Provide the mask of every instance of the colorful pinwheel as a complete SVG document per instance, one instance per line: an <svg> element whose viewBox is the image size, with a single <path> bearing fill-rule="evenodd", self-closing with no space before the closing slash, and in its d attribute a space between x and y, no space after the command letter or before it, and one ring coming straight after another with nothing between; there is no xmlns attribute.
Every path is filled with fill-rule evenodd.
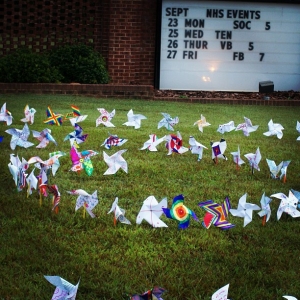
<svg viewBox="0 0 300 300"><path fill-rule="evenodd" d="M5 131L7 133L11 135L12 136L10 144L11 149L14 150L15 150L16 146L18 146L26 148L30 147L34 145L33 143L27 141L28 138L30 134L30 131L27 124L26 122L22 130L14 128L11 128Z"/></svg>
<svg viewBox="0 0 300 300"><path fill-rule="evenodd" d="M10 112L6 109L6 104L5 102L1 108L0 113L0 121L6 122L7 127L8 126L12 124L12 116Z"/></svg>
<svg viewBox="0 0 300 300"><path fill-rule="evenodd" d="M100 145L103 146L107 149L111 149L113 145L114 146L121 146L127 142L129 140L121 138L120 138L116 135L111 135Z"/></svg>
<svg viewBox="0 0 300 300"><path fill-rule="evenodd" d="M50 107L51 106L48 106L46 112L47 118L44 122L45 124L61 126L63 121L63 115L61 114L57 114L52 111Z"/></svg>
<svg viewBox="0 0 300 300"><path fill-rule="evenodd" d="M76 123L75 122L74 127L75 130L67 135L64 140L65 141L69 140L70 141L70 145L71 147L74 146L77 148L78 148L78 145L84 142L86 139L88 135L89 134L82 134L83 132L83 128Z"/></svg>
<svg viewBox="0 0 300 300"><path fill-rule="evenodd" d="M171 134L166 136L165 138L166 142L167 140L166 147L168 150L168 154L166 155L172 155L170 154L175 153L182 154L188 151L189 149L183 146L182 143L182 138L180 132L177 132L177 135Z"/></svg>
<svg viewBox="0 0 300 300"><path fill-rule="evenodd" d="M207 122L205 117L201 114L200 119L194 123L194 125L198 125L198 128L200 132L203 132L203 128L211 125L211 124Z"/></svg>
<svg viewBox="0 0 300 300"><path fill-rule="evenodd" d="M138 294L130 295L129 298L131 300L148 300L150 299L163 300L161 297L164 292L166 292L166 290L165 289L161 287L156 286L151 290L149 290L142 294Z"/></svg>
<svg viewBox="0 0 300 300"><path fill-rule="evenodd" d="M115 115L115 109L110 113L109 113L103 108L98 108L98 110L101 114L96 120L96 127L97 127L101 124L102 124L107 127L115 127L111 122L112 119Z"/></svg>
<svg viewBox="0 0 300 300"><path fill-rule="evenodd" d="M34 122L34 115L36 112L37 111L33 108L29 108L29 107L27 104L24 109L25 118L21 119L22 122L28 122L31 126Z"/></svg>
<svg viewBox="0 0 300 300"><path fill-rule="evenodd" d="M32 131L33 137L37 139L37 140L41 142L35 147L37 148L44 148L48 145L50 141L57 145L56 141L55 140L51 134L51 130L47 128L46 128L40 132L33 130Z"/></svg>

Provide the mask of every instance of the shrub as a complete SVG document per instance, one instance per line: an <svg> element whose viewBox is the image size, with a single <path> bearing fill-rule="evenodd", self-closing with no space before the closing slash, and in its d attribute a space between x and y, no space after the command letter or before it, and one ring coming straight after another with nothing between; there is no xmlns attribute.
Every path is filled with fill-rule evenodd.
<svg viewBox="0 0 300 300"><path fill-rule="evenodd" d="M47 55L35 53L28 49L21 48L7 55L0 58L0 82L5 82L10 83L14 82L21 83L48 83L59 82L62 78L58 71L55 67L51 66Z"/></svg>
<svg viewBox="0 0 300 300"><path fill-rule="evenodd" d="M59 70L63 77L62 82L70 83L71 82L76 82L90 84L103 84L108 83L109 79L108 73L106 69L105 62L103 58L100 53L96 52L92 47L81 44L76 45L68 45L55 49L50 52L50 59L51 65L56 67Z"/></svg>

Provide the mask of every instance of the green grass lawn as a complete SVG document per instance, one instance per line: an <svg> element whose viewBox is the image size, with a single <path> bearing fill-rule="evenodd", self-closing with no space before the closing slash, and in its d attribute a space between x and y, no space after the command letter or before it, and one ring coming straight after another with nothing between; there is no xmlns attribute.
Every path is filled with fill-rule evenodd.
<svg viewBox="0 0 300 300"><path fill-rule="evenodd" d="M252 222L243 228L243 219L229 215L228 220L237 226L227 231L222 231L213 226L207 230L200 224L206 212L198 206L199 202L211 199L221 204L226 196L230 197L232 208L236 208L240 197L247 192L247 202L258 204L264 191L267 196L281 192L287 195L290 189L300 190L300 143L297 139L296 120L300 120L299 107L236 106L149 101L105 99L56 95L1 95L0 105L6 102L14 123L8 127L1 121L0 134L5 137L1 144L0 208L0 299L12 300L21 299L51 299L55 288L44 279L43 275L58 275L75 284L81 279L76 299L122 299L124 293L141 293L157 285L167 289L163 299L209 299L216 290L229 283L229 298L235 300L282 299L283 294L300 297L299 267L300 259L299 220L284 213L278 222L276 215L280 200L273 198L271 204L272 214L269 222L262 226L262 220L255 211ZM51 211L51 197L44 198L41 207L37 190L27 198L25 190L18 192L7 166L11 152L27 160L34 155L46 160L49 153L58 150L67 152L60 160L61 165L55 176L49 175L49 184L56 184L61 194L60 208L58 215ZM70 104L78 105L82 114L87 114L88 118L80 124L88 137L79 150L94 150L100 153L91 158L94 168L93 175L89 177L84 171L79 174L69 171L72 165L69 154L71 144L62 140L73 128L68 120L61 127L42 124L46 117L45 111L48 105L56 112L65 114L71 111ZM191 219L189 229L178 231L178 222L161 216L168 228L153 228L146 222L136 226L136 217L145 199L152 194L159 201L167 196L169 208L175 195L184 194L185 205L195 212L200 222ZM199 163L196 155L189 153L169 155L163 143L158 146L158 152L139 151L152 132L161 137L172 132L156 127L162 117L161 112L169 113L173 117L178 116L180 120L174 129L182 134L184 146L188 147L189 135L210 149L204 149L203 158ZM26 104L37 109L34 124L28 126L35 131L50 128L58 145L51 143L44 149L35 149L38 142L31 135L28 139L36 145L26 149L18 147L13 151L9 148L11 136L4 132L8 128L22 129L24 124L19 120L25 116L23 110ZM91 194L97 189L99 202L94 211L97 217L93 219L88 215L84 219L81 209L75 213L76 197L66 193L73 189L83 189ZM129 149L122 155L128 163L128 175L121 170L114 175L104 176L107 166L103 159L103 150L110 155L121 149ZM259 172L255 170L252 177L250 166L246 162L237 170L230 153L236 151L239 145L243 161L245 153L254 153L259 146L262 156ZM219 125L233 120L236 125L244 121L243 116L249 117L254 125L260 125L257 131L245 137L241 131L233 131L222 135L216 131ZM292 160L288 169L286 183L270 178L266 158L274 160L277 164L284 160ZM133 225L113 224L113 214L107 214L115 198L119 197L119 205L127 211L125 215ZM95 121L100 115L96 108L116 109L116 114L112 121L116 128L95 127ZM219 160L217 165L212 161L210 143L225 138L227 142L226 156L229 160ZM138 129L121 125L127 121L127 113L130 109L147 117ZM108 150L100 146L107 137L109 132L129 141L122 146ZM283 137L280 141L276 136L267 137L262 134L268 130L269 119L284 126ZM205 127L202 134L194 124L200 117L202 113L212 126Z"/></svg>

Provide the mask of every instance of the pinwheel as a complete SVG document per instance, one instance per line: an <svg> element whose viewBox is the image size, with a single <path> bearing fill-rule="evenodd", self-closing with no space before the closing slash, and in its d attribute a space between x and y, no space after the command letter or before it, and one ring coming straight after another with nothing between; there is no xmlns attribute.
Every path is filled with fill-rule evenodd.
<svg viewBox="0 0 300 300"><path fill-rule="evenodd" d="M76 123L75 122L74 127L75 130L67 135L64 139L64 141L70 140L70 145L71 147L74 146L77 148L78 148L78 145L84 142L88 136L88 134L84 134L83 136L83 130L81 126Z"/></svg>
<svg viewBox="0 0 300 300"><path fill-rule="evenodd" d="M227 144L225 140L223 139L222 139L218 142L211 142L212 152L212 159L217 165L218 161L218 158L227 160L227 158L224 154L225 151L227 147Z"/></svg>
<svg viewBox="0 0 300 300"><path fill-rule="evenodd" d="M239 200L239 201L237 209L231 209L229 210L232 215L238 217L244 218L244 227L249 224L252 220L253 209L254 210L259 210L260 208L258 205L246 202L247 194L246 192Z"/></svg>
<svg viewBox="0 0 300 300"><path fill-rule="evenodd" d="M271 214L271 209L269 204L273 200L266 196L264 192L263 194L260 201L261 207L261 211L257 213L260 217L264 217L263 220L263 225L267 222L269 221Z"/></svg>
<svg viewBox="0 0 300 300"><path fill-rule="evenodd" d="M81 115L79 108L80 107L74 106L76 105L71 105L72 110L73 110L72 114L68 114L70 115L70 118L69 119L73 127L74 126L76 125L74 124L84 121L87 117L87 115Z"/></svg>
<svg viewBox="0 0 300 300"><path fill-rule="evenodd" d="M34 115L36 112L37 111L33 108L29 108L29 107L27 104L24 109L25 118L21 119L21 121L26 123L27 122L32 125L34 122Z"/></svg>
<svg viewBox="0 0 300 300"><path fill-rule="evenodd" d="M111 149L113 145L114 146L121 146L127 142L129 140L121 138L120 138L116 135L111 135L100 145L103 146L107 149Z"/></svg>
<svg viewBox="0 0 300 300"><path fill-rule="evenodd" d="M298 201L298 205L297 206L300 210L300 192L293 189L291 189L291 191L297 199Z"/></svg>
<svg viewBox="0 0 300 300"><path fill-rule="evenodd" d="M174 131L173 125L174 126L179 123L179 118L177 117L173 118L172 119L170 115L166 113L162 113L162 114L164 118L160 121L159 121L158 125L158 129L165 127L166 129L170 131Z"/></svg>
<svg viewBox="0 0 300 300"><path fill-rule="evenodd" d="M189 139L189 143L190 147L189 148L192 154L197 154L198 156L198 161L200 161L202 159L203 149L208 149L207 147L196 141L196 139L192 136L191 135Z"/></svg>
<svg viewBox="0 0 300 300"><path fill-rule="evenodd" d="M234 121L230 121L230 122L223 124L219 125L218 130L217 128L217 132L218 132L222 134L226 133L224 132L229 132L235 129L236 128L234 124Z"/></svg>
<svg viewBox="0 0 300 300"><path fill-rule="evenodd" d="M116 197L108 214L112 212L114 213L114 224L116 227L116 222L118 221L124 224L131 225L131 223L125 216L125 210L123 209L118 206L118 197Z"/></svg>
<svg viewBox="0 0 300 300"><path fill-rule="evenodd" d="M199 120L194 123L194 125L198 125L198 128L200 132L203 132L203 128L211 125L211 124L207 122L205 117L201 114L200 120Z"/></svg>
<svg viewBox="0 0 300 300"><path fill-rule="evenodd" d="M241 159L240 154L240 149L238 145L238 150L235 152L231 152L231 153L233 156L233 160L237 167L237 170L242 164L246 163Z"/></svg>
<svg viewBox="0 0 300 300"><path fill-rule="evenodd" d="M56 288L52 297L52 300L75 300L79 284L79 281L76 286L75 286L69 282L62 278L58 276L44 276L46 280L56 287Z"/></svg>
<svg viewBox="0 0 300 300"><path fill-rule="evenodd" d="M163 208L167 208L167 198L162 199L160 203L158 203L154 196L150 196L145 200L144 201L142 207L140 211L137 216L136 221L137 224L141 224L142 221L145 220L152 226L156 228L157 227L168 227L161 219L160 221L160 217L163 213Z"/></svg>
<svg viewBox="0 0 300 300"><path fill-rule="evenodd" d="M97 127L102 124L106 127L115 127L111 122L112 119L115 115L115 109L110 113L109 113L103 108L98 108L98 112L99 111L101 115L96 119L96 127Z"/></svg>
<svg viewBox="0 0 300 300"><path fill-rule="evenodd" d="M245 117L244 118L245 122L238 125L235 130L238 131L238 130L242 130L245 136L249 136L251 132L253 132L257 130L259 126L260 125L257 125L253 126L251 120L249 118Z"/></svg>
<svg viewBox="0 0 300 300"><path fill-rule="evenodd" d="M34 189L36 190L37 188L38 180L36 176L34 175L35 167L27 178L26 176L27 188L27 198L32 194L32 190Z"/></svg>
<svg viewBox="0 0 300 300"><path fill-rule="evenodd" d="M166 292L166 290L164 288L155 286L152 290L149 290L142 294L138 294L130 295L129 298L131 300L148 300L152 299L159 300L163 300L161 297L164 292Z"/></svg>
<svg viewBox="0 0 300 300"><path fill-rule="evenodd" d="M297 120L296 129L299 134L300 134L300 122L298 121ZM297 141L300 141L300 135L297 139Z"/></svg>
<svg viewBox="0 0 300 300"><path fill-rule="evenodd" d="M44 122L45 124L61 126L63 121L63 115L61 114L57 114L52 111L49 105L46 111L47 118Z"/></svg>
<svg viewBox="0 0 300 300"><path fill-rule="evenodd" d="M282 161L277 167L275 161L267 159L266 160L270 170L271 177L274 179L280 179L280 181L283 177L283 181L286 182L286 180L287 168L291 161ZM281 172L280 176L279 177L279 172Z"/></svg>
<svg viewBox="0 0 300 300"><path fill-rule="evenodd" d="M41 142L35 147L37 148L44 148L48 145L50 141L57 145L57 143L51 134L51 130L46 128L40 132L33 130L32 131L33 137L37 139L37 140Z"/></svg>
<svg viewBox="0 0 300 300"><path fill-rule="evenodd" d="M288 295L282 297L288 300L297 300L297 298L292 296L286 296Z"/></svg>
<svg viewBox="0 0 300 300"><path fill-rule="evenodd" d="M53 194L53 199L52 203L53 201L52 211L55 211L55 213L58 213L58 210L60 202L60 193L58 189L57 185L47 185L47 190L48 188L49 193Z"/></svg>
<svg viewBox="0 0 300 300"><path fill-rule="evenodd" d="M19 158L20 157L13 155L15 154L10 154L10 162L8 165L9 170L12 176L18 191L20 191L25 187L26 183L26 176L27 176L26 172L28 169L29 165L27 161L26 161L23 157L21 162Z"/></svg>
<svg viewBox="0 0 300 300"><path fill-rule="evenodd" d="M213 200L209 200L201 202L198 205L206 211L203 222L202 223L203 226L208 229L212 224L222 230L227 230L236 226L228 221L227 222L228 212L231 208L229 197L226 197L222 205L217 204Z"/></svg>
<svg viewBox="0 0 300 300"><path fill-rule="evenodd" d="M177 135L171 134L166 136L165 139L167 143L166 142L166 147L168 150L168 154L166 155L172 155L170 154L175 153L182 154L188 151L189 149L183 146L182 145L182 138L180 133L178 130Z"/></svg>
<svg viewBox="0 0 300 300"><path fill-rule="evenodd" d="M260 171L259 164L261 160L261 154L259 148L260 147L258 147L255 153L249 153L244 155L248 160L249 163L252 171L252 175L254 173L254 169Z"/></svg>
<svg viewBox="0 0 300 300"><path fill-rule="evenodd" d="M226 297L228 297L229 284L227 284L227 285L221 288L215 292L212 296L211 300L230 300Z"/></svg>
<svg viewBox="0 0 300 300"><path fill-rule="evenodd" d="M10 112L6 109L6 104L5 102L1 108L0 113L0 121L2 122L6 122L7 127L8 126L12 124L12 116Z"/></svg>
<svg viewBox="0 0 300 300"><path fill-rule="evenodd" d="M71 170L78 173L82 170L84 169L88 176L91 176L93 172L93 167L92 162L90 158L98 154L98 152L91 150L86 150L79 152L78 153L77 149L73 146L70 151L71 161L72 159L72 165L73 163Z"/></svg>
<svg viewBox="0 0 300 300"><path fill-rule="evenodd" d="M128 173L128 167L127 163L123 157L122 158L122 154L126 152L128 150L126 149L122 150L121 150L110 156L108 156L103 150L103 156L104 160L108 166L109 167L107 170L103 175L108 175L115 174L120 168L124 170L124 172Z"/></svg>
<svg viewBox="0 0 300 300"><path fill-rule="evenodd" d="M12 136L10 144L11 149L14 150L15 150L16 146L18 146L26 148L30 147L34 145L33 143L27 141L28 138L30 134L30 131L27 124L26 122L22 130L13 128L11 128L5 131L7 133L11 135Z"/></svg>
<svg viewBox="0 0 300 300"><path fill-rule="evenodd" d="M199 220L198 219L195 213L190 209L183 204L184 200L184 199L183 195L179 195L174 197L172 206L170 209L166 208L162 208L165 215L169 218L179 221L178 229L184 229L188 228L191 216L197 221Z"/></svg>
<svg viewBox="0 0 300 300"><path fill-rule="evenodd" d="M267 132L263 133L265 136L269 136L276 135L278 139L281 139L283 137L283 133L282 130L284 130L283 126L281 124L277 123L273 123L272 119L271 119L268 124L268 128L269 130Z"/></svg>
<svg viewBox="0 0 300 300"><path fill-rule="evenodd" d="M144 150L146 149L152 152L153 151L157 151L157 149L156 147L166 139L166 136L162 137L163 138L159 138L155 135L157 134L153 134L149 135L149 140L146 141L143 146L140 150Z"/></svg>
<svg viewBox="0 0 300 300"><path fill-rule="evenodd" d="M128 113L127 115L128 119L129 120L122 125L131 126L132 126L136 129L139 129L141 125L141 120L146 119L147 119L144 115L138 114L134 114L132 108Z"/></svg>

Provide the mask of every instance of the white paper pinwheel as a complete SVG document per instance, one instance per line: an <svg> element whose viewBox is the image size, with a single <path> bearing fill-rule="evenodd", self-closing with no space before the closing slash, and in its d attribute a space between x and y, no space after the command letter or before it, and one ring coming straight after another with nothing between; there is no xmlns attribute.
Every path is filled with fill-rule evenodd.
<svg viewBox="0 0 300 300"><path fill-rule="evenodd" d="M207 147L196 141L196 139L192 136L191 135L189 139L189 143L190 147L189 148L192 154L197 154L198 156L198 160L199 162L202 158L203 152L204 147L205 149L209 149Z"/></svg>
<svg viewBox="0 0 300 300"><path fill-rule="evenodd" d="M33 130L32 131L33 137L37 139L37 140L41 142L35 147L37 148L44 148L48 145L50 141L57 145L56 141L55 140L51 134L51 130L47 128L46 128L40 132Z"/></svg>
<svg viewBox="0 0 300 300"><path fill-rule="evenodd" d="M114 213L114 224L115 226L117 221L118 221L124 224L131 225L131 223L125 216L125 210L119 207L118 204L118 197L116 197L108 214L112 212Z"/></svg>
<svg viewBox="0 0 300 300"><path fill-rule="evenodd" d="M230 300L226 298L228 297L229 284L227 284L227 285L221 288L215 292L212 296L211 300Z"/></svg>
<svg viewBox="0 0 300 300"><path fill-rule="evenodd" d="M291 191L297 199L298 200L298 204L297 206L300 210L300 192L296 190L292 189L291 190Z"/></svg>
<svg viewBox="0 0 300 300"><path fill-rule="evenodd" d="M12 117L11 113L7 110L6 109L6 104L5 102L1 108L0 113L0 121L6 122L7 126L11 125L12 123Z"/></svg>
<svg viewBox="0 0 300 300"><path fill-rule="evenodd" d="M21 121L26 123L27 122L32 125L34 122L34 115L36 112L37 111L33 108L29 108L29 107L27 104L24 109L25 118L21 119Z"/></svg>
<svg viewBox="0 0 300 300"><path fill-rule="evenodd" d="M142 207L138 215L137 214L136 223L140 225L142 221L145 220L152 226L156 228L157 227L168 227L160 218L163 213L163 209L161 208L167 208L167 198L162 199L160 203L158 203L154 196L150 196L145 200L144 201Z"/></svg>
<svg viewBox="0 0 300 300"><path fill-rule="evenodd" d="M218 132L222 134L226 133L224 132L229 132L235 129L236 128L234 124L234 121L230 121L230 122L223 124L219 125L218 130L217 128L217 132Z"/></svg>
<svg viewBox="0 0 300 300"><path fill-rule="evenodd" d="M271 177L274 179L280 179L284 178L284 183L286 180L287 168L289 164L292 161L283 161L277 166L275 162L275 161L267 159L266 160L270 170ZM281 172L280 176L279 173L279 172Z"/></svg>
<svg viewBox="0 0 300 300"><path fill-rule="evenodd" d="M108 156L103 150L103 156L104 160L108 166L109 167L103 175L108 175L115 174L120 168L124 170L124 172L128 173L128 167L127 163L123 157L121 155L127 151L127 149L122 149L124 150L120 150L114 154L110 156Z"/></svg>
<svg viewBox="0 0 300 300"><path fill-rule="evenodd" d="M111 113L107 112L104 108L98 108L98 112L99 111L101 115L96 119L96 127L97 127L101 124L102 124L106 127L115 127L111 122L112 119L115 115L115 108Z"/></svg>
<svg viewBox="0 0 300 300"><path fill-rule="evenodd" d="M296 129L299 134L300 134L300 122L298 121L297 120ZM297 139L297 141L300 141L300 135Z"/></svg>
<svg viewBox="0 0 300 300"><path fill-rule="evenodd" d="M207 122L205 117L201 114L200 118L201 119L197 121L193 124L196 125L198 125L199 131L203 132L203 128L211 125L211 124Z"/></svg>
<svg viewBox="0 0 300 300"><path fill-rule="evenodd" d="M298 299L292 296L286 296L288 295L282 297L288 300L296 300Z"/></svg>
<svg viewBox="0 0 300 300"><path fill-rule="evenodd" d="M140 150L144 150L146 149L150 151L158 151L156 147L166 139L166 136L162 137L163 138L158 138L156 134L152 134L150 135L149 136L149 140L146 141L143 146Z"/></svg>
<svg viewBox="0 0 300 300"><path fill-rule="evenodd" d="M121 146L127 142L129 140L121 138L120 138L116 135L112 135L110 134L108 138L100 145L103 146L107 149L111 149L113 145L114 146Z"/></svg>
<svg viewBox="0 0 300 300"><path fill-rule="evenodd" d="M238 150L235 152L231 152L231 153L233 156L233 160L236 165L239 166L245 163L241 158L240 155L240 149L238 145Z"/></svg>
<svg viewBox="0 0 300 300"><path fill-rule="evenodd" d="M123 124L124 125L128 126L132 126L136 129L139 129L141 126L141 120L146 119L147 119L144 115L138 114L134 114L132 109L127 113L128 121Z"/></svg>
<svg viewBox="0 0 300 300"><path fill-rule="evenodd" d="M28 138L30 134L30 131L27 124L26 122L22 130L13 128L11 128L5 131L7 133L11 135L12 136L10 144L11 149L14 150L15 150L16 146L18 146L26 148L30 147L34 145L33 143L27 141Z"/></svg>
<svg viewBox="0 0 300 300"><path fill-rule="evenodd" d="M35 167L27 178L26 176L27 188L27 197L32 194L32 190L34 189L36 190L37 188L38 180L36 176L34 175Z"/></svg>
<svg viewBox="0 0 300 300"><path fill-rule="evenodd" d="M247 194L246 192L239 200L238 207L237 209L230 209L230 212L233 216L240 217L244 218L244 227L252 221L252 218L253 210L260 210L260 208L258 205L246 202Z"/></svg>
<svg viewBox="0 0 300 300"><path fill-rule="evenodd" d="M173 118L167 113L160 113L162 114L164 118L160 121L159 121L158 125L158 129L164 127L168 130L170 131L174 131L173 125L174 126L179 123L179 118L177 117Z"/></svg>
<svg viewBox="0 0 300 300"><path fill-rule="evenodd" d="M23 157L21 162L19 158L20 157L13 155L15 154L10 154L10 162L8 165L9 170L12 176L18 191L20 191L25 187L26 183L26 178L27 174L25 173L30 165L28 163Z"/></svg>
<svg viewBox="0 0 300 300"><path fill-rule="evenodd" d="M270 201L271 203L272 199L264 195L266 194L264 192L263 194L260 201L261 207L261 211L259 212L258 213L259 216L262 217L266 216L266 222L268 222L270 218L271 214Z"/></svg>
<svg viewBox="0 0 300 300"><path fill-rule="evenodd" d="M288 197L282 193L277 193L270 196L270 197L274 197L281 200L279 207L277 211L277 220L279 220L280 219L283 212L284 212L292 216L293 218L300 217L300 211L297 210L298 199L295 196L290 189Z"/></svg>
<svg viewBox="0 0 300 300"><path fill-rule="evenodd" d="M266 136L269 136L276 135L278 139L281 139L283 137L283 133L282 130L284 130L283 126L281 124L277 123L273 123L272 119L271 119L268 124L268 127L269 131L262 133Z"/></svg>
<svg viewBox="0 0 300 300"><path fill-rule="evenodd" d="M227 144L225 139L222 139L218 142L211 142L212 152L212 159L216 164L218 161L218 159L223 159L227 160L227 158L224 154L225 151L227 147Z"/></svg>
<svg viewBox="0 0 300 300"><path fill-rule="evenodd" d="M242 130L245 136L249 136L251 132L253 132L257 130L259 126L260 125L257 125L253 126L251 120L249 118L245 117L244 118L245 122L238 125L237 126L235 130L238 131L238 130Z"/></svg>
<svg viewBox="0 0 300 300"><path fill-rule="evenodd" d="M255 153L256 154L250 153L243 155L247 158L253 173L254 169L260 171L259 164L262 157L260 152L259 147L258 147Z"/></svg>
<svg viewBox="0 0 300 300"><path fill-rule="evenodd" d="M52 297L52 300L75 300L79 284L79 281L76 286L72 284L64 279L58 276L44 276L46 280L56 287L56 288Z"/></svg>
<svg viewBox="0 0 300 300"><path fill-rule="evenodd" d="M166 155L172 155L170 154L175 153L182 154L188 151L189 149L183 146L182 138L180 133L178 130L177 135L173 134L168 135L165 137L166 145L167 150L168 148L168 154Z"/></svg>
<svg viewBox="0 0 300 300"><path fill-rule="evenodd" d="M71 148L73 146L78 147L79 144L83 143L86 139L88 135L89 134L84 134L83 136L83 130L81 126L76 123L74 125L74 131L68 134L64 139L64 141L70 140L70 144Z"/></svg>
<svg viewBox="0 0 300 300"><path fill-rule="evenodd" d="M75 126L75 124L83 121L87 118L87 115L81 115L81 113L79 107L75 106L76 105L71 105L72 111L74 111L70 114L68 114L72 116L69 118L70 122L72 125L73 126Z"/></svg>

